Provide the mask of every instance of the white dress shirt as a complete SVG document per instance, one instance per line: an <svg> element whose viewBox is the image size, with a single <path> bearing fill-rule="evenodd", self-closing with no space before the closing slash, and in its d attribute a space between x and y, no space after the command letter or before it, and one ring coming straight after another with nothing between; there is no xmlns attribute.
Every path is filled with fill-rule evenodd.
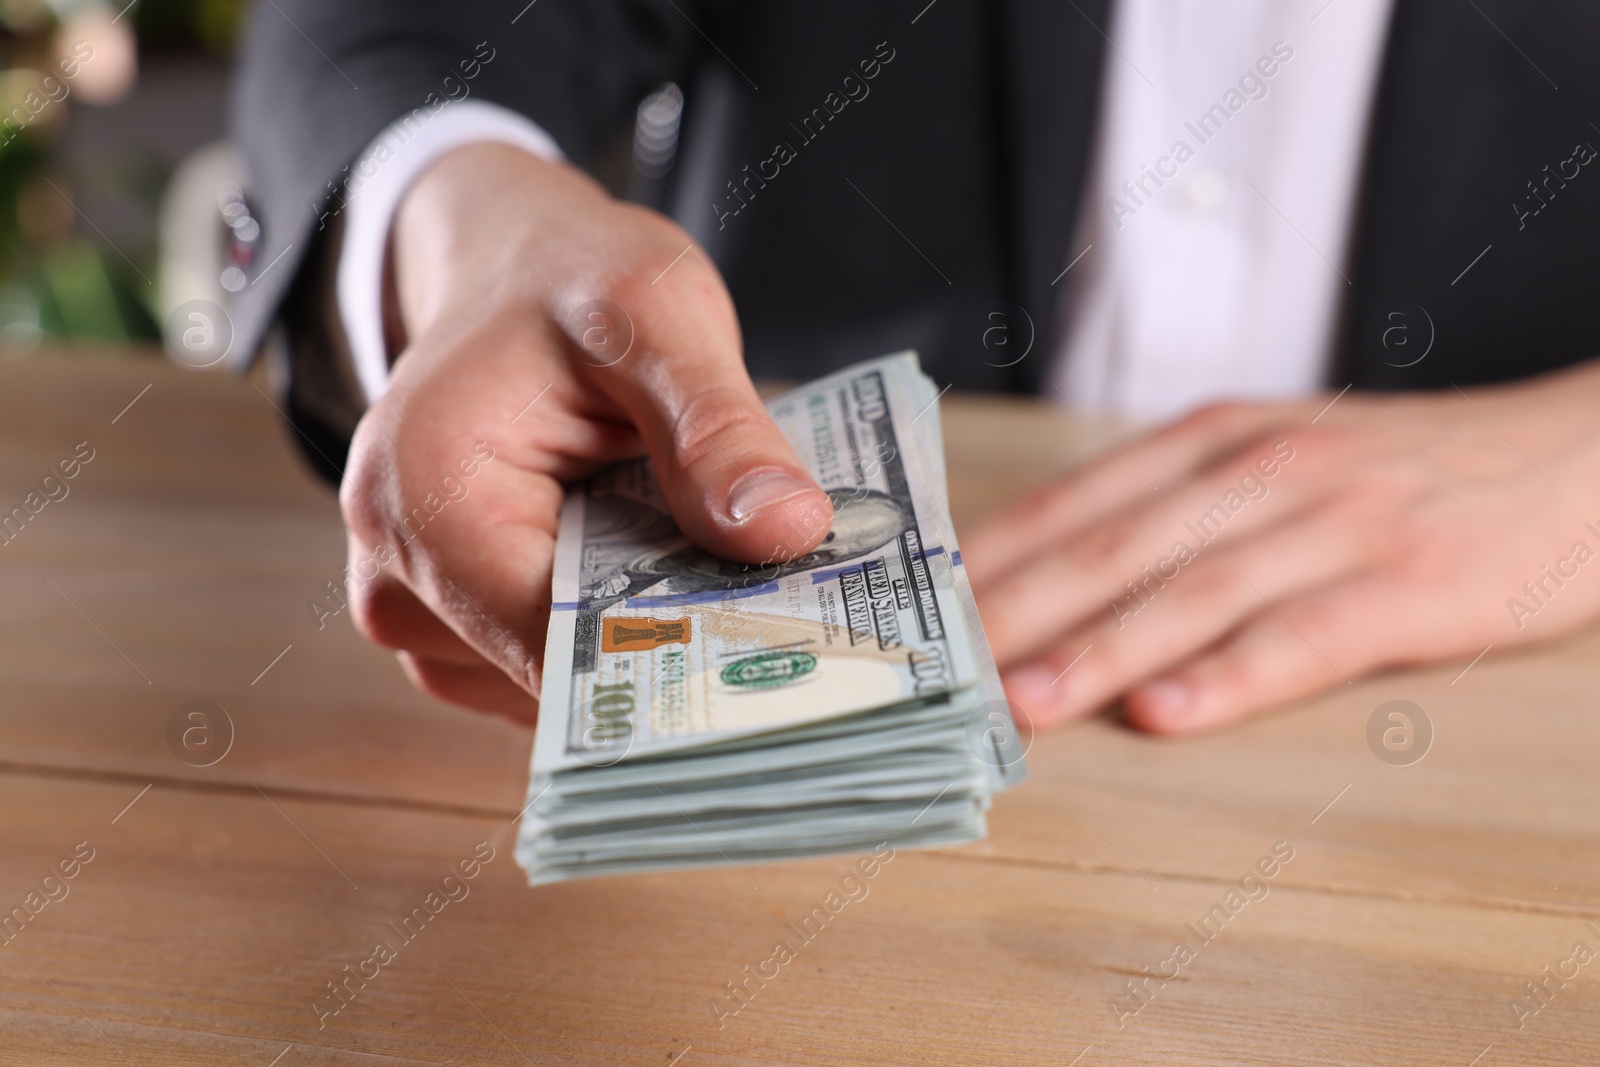
<svg viewBox="0 0 1600 1067"><path fill-rule="evenodd" d="M1303 396L1323 384L1339 307L1348 290L1344 262L1391 0L1225 0L1117 0L1105 63L1103 104L1077 241L1067 254L1066 331L1047 386L1085 410L1164 419L1217 399L1271 399Z"/></svg>
<svg viewBox="0 0 1600 1067"><path fill-rule="evenodd" d="M1063 307L1069 327L1047 377L1048 390L1087 410L1139 417L1167 417L1219 398L1295 398L1322 385L1338 308L1348 284L1343 268L1370 111L1392 0L1166 0L1116 0L1097 141L1089 169L1078 244L1068 251ZM443 107L418 133L389 126L358 159L360 176L346 196L346 227L337 275L337 301L358 375L370 403L387 385L389 361L381 324L381 280L390 222L406 190L434 159L464 144L489 141L512 144L545 158L562 158L553 140L531 119L497 105L467 99Z"/></svg>
<svg viewBox="0 0 1600 1067"><path fill-rule="evenodd" d="M382 282L390 228L404 194L433 161L466 144L493 142L509 144L546 159L564 158L555 142L542 128L520 114L495 104L468 99L445 104L421 126L391 124L357 157L343 195L345 227L336 275L337 304L358 378L369 404L375 402L387 388L390 362L382 324Z"/></svg>

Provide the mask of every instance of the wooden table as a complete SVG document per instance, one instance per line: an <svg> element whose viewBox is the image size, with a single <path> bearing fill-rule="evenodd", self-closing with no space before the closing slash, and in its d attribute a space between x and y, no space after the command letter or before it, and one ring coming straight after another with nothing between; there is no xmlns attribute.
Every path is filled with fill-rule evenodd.
<svg viewBox="0 0 1600 1067"><path fill-rule="evenodd" d="M341 616L319 631L308 603L344 565L335 499L299 468L267 397L255 385L171 369L150 358L36 357L0 363L0 506L7 510L82 440L95 457L0 553L0 911L40 904L0 938L0 1062L140 1065L389 1063L723 1065L760 1063L1457 1065L1594 1063L1600 1056L1600 960L1561 984L1543 977L1581 942L1600 952L1600 666L1596 634L1526 653L1377 678L1217 737L1156 741L1100 720L1037 740L1029 784L997 799L986 843L952 851L900 854L734 1017L711 1010L846 873L848 858L732 869L527 888L510 854L531 735L415 695L387 654L364 644ZM963 523L1103 444L1089 427L1016 402L948 398L946 418L958 519ZM1420 704L1437 732L1429 755L1409 767L1380 762L1365 741L1369 714L1393 697ZM230 751L211 767L190 767L167 744L169 718L188 700L214 701L236 727ZM1281 840L1294 855L1209 943L1190 931ZM407 944L392 931L480 841L495 857ZM401 947L335 1016L328 985L361 968L381 938ZM1520 1019L1510 1005L1536 979L1551 991ZM27 896L63 860L76 876L43 884L60 900ZM1194 958L1168 963L1181 939Z"/></svg>

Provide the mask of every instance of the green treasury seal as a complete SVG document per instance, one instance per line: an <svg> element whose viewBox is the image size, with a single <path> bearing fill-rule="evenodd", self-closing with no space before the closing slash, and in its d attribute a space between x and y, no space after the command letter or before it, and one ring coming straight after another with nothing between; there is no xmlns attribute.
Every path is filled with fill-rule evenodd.
<svg viewBox="0 0 1600 1067"><path fill-rule="evenodd" d="M773 650L748 656L725 666L720 673L721 681L731 686L748 689L763 689L783 686L809 673L816 667L817 659L813 654L800 651L781 651Z"/></svg>

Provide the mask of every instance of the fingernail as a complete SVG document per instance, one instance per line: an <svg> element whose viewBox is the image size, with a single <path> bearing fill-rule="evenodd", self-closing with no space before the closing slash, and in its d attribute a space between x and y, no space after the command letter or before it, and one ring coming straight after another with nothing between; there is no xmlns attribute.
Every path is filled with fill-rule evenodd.
<svg viewBox="0 0 1600 1067"><path fill-rule="evenodd" d="M1041 666L1022 666L1006 673L1003 680L1004 687L1010 699L1021 707L1032 720L1049 719L1048 710L1058 703L1063 695L1056 685L1050 672Z"/></svg>
<svg viewBox="0 0 1600 1067"><path fill-rule="evenodd" d="M1151 717L1167 723L1177 723L1189 718L1195 709L1194 694L1190 686L1177 680L1163 679L1141 687L1136 691L1137 701L1143 711Z"/></svg>
<svg viewBox="0 0 1600 1067"><path fill-rule="evenodd" d="M736 522L743 522L758 511L794 498L808 492L817 492L816 487L782 471L766 471L742 477L731 487L728 499L729 513Z"/></svg>

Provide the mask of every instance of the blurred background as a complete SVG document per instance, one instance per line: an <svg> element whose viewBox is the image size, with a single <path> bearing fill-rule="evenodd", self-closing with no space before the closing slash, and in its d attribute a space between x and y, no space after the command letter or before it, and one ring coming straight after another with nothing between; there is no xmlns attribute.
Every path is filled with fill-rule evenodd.
<svg viewBox="0 0 1600 1067"><path fill-rule="evenodd" d="M154 355L163 333L188 324L172 310L196 298L220 304L245 284L248 262L258 251L260 230L239 190L246 184L243 166L226 138L230 68L244 28L250 0L0 0L0 359L67 347L113 356ZM640 103L635 128L620 134L599 161L596 176L616 194L659 207L675 160L683 96L669 83ZM178 337L167 337L168 348L194 367Z"/></svg>
<svg viewBox="0 0 1600 1067"><path fill-rule="evenodd" d="M244 0L140 0L125 7L127 0L0 0L0 350L14 358L41 347L101 348L108 354L153 349L128 342L158 342L166 310L191 297L215 297L228 281L225 258L251 245L253 223L241 203L229 210L241 171L225 137L229 69L247 6ZM230 224L237 241L221 239Z"/></svg>

